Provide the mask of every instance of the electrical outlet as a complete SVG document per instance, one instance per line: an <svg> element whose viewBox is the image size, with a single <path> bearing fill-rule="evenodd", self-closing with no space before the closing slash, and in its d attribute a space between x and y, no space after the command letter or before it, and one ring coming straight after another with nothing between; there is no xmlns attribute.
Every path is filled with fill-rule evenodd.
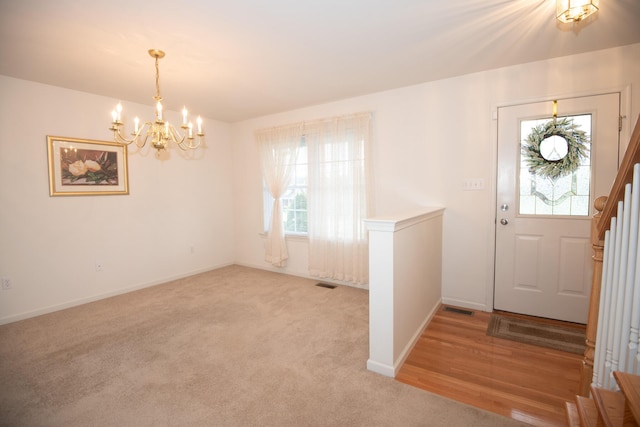
<svg viewBox="0 0 640 427"><path fill-rule="evenodd" d="M195 252L195 246L191 245L189 248L190 254L194 254Z"/></svg>
<svg viewBox="0 0 640 427"><path fill-rule="evenodd" d="M12 289L12 282L10 278L6 277L2 277L1 280L1 284L2 290L7 290Z"/></svg>
<svg viewBox="0 0 640 427"><path fill-rule="evenodd" d="M103 263L100 261L95 261L95 271L98 272L102 272L103 270Z"/></svg>

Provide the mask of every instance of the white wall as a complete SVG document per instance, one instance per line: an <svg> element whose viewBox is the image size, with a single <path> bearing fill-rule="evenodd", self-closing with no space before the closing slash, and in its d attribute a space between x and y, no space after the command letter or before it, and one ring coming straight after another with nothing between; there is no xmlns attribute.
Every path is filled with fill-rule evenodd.
<svg viewBox="0 0 640 427"><path fill-rule="evenodd" d="M281 113L232 124L236 229L236 262L271 269L264 261L264 241L259 234L262 230L262 200L260 170L253 134L256 129L295 122L369 110L374 111L374 179L376 215L394 214L430 206L445 206L443 245L443 301L465 307L484 310L492 309L496 133L496 122L491 116L497 107L510 104L619 90L633 86L623 106L631 127L640 112L640 44L483 72ZM278 271L307 276L307 248L305 240L289 240L290 260L288 266ZM487 188L483 191L462 191L463 179L484 178Z"/></svg>
<svg viewBox="0 0 640 427"><path fill-rule="evenodd" d="M109 129L110 113L118 100L0 76L0 260L0 276L11 279L13 287L9 290L0 290L0 323L16 320L83 302L211 269L234 262L233 210L230 124L205 120L206 148L197 159L185 159L173 148L169 160L157 160L152 152L129 154L130 195L117 196L49 197L46 135L109 140L113 137ZM153 109L150 105L123 103L131 131L133 116L152 117ZM103 272L96 272L95 261L103 263ZM179 120L179 113L168 112L170 119Z"/></svg>
<svg viewBox="0 0 640 427"><path fill-rule="evenodd" d="M207 148L202 159L185 160L172 150L170 160L160 161L151 155L132 154L129 158L130 196L48 197L46 135L108 140L110 113L117 100L0 76L0 276L12 279L12 290L0 290L0 323L26 317L235 262L265 268L262 232L262 187L253 131L259 128L368 110L375 112L374 169L376 215L410 212L425 206L445 206L443 249L443 297L446 302L477 309L491 309L496 122L490 117L497 106L533 100L607 91L633 85L630 98L625 102L628 123L634 122L640 111L640 44L478 73L276 114L230 125L207 119ZM307 276L307 248L305 240L290 240L290 263L282 272ZM486 191L462 192L462 180L469 178L485 178ZM153 115L152 106L124 103L125 113L145 117ZM95 272L95 260L103 262L105 271Z"/></svg>

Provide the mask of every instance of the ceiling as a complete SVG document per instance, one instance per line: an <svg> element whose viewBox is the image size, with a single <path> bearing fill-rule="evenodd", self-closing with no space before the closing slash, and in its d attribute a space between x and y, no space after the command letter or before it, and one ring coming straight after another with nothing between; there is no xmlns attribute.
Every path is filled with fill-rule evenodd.
<svg viewBox="0 0 640 427"><path fill-rule="evenodd" d="M189 0L172 1L114 0L95 2L76 0L0 0L0 74L150 105L155 91L155 66L147 51L152 48L164 50L167 56L160 61L160 86L166 109L179 111L185 103L191 111L211 119L232 122L292 109L500 67L640 42L640 0L601 1L601 11L578 26L562 25L554 20L555 0Z"/></svg>

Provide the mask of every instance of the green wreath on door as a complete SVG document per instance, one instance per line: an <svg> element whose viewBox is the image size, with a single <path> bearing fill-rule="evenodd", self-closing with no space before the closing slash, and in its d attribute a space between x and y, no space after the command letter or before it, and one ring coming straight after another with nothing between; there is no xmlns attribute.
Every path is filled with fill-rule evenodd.
<svg viewBox="0 0 640 427"><path fill-rule="evenodd" d="M575 124L571 118L562 118L553 120L534 127L523 145L521 152L530 173L540 176L548 178L554 181L561 177L569 175L575 172L587 156L589 149L588 145L590 141L585 131L579 129L579 125ZM542 154L540 148L541 144L547 139L554 136L558 136L564 139L567 144L567 154L563 157L557 160L550 160L545 158Z"/></svg>

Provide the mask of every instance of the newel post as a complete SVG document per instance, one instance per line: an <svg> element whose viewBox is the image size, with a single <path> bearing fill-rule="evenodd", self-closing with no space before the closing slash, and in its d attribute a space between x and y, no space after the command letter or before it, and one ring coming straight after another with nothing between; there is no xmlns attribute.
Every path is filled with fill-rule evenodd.
<svg viewBox="0 0 640 427"><path fill-rule="evenodd" d="M586 347L581 369L581 376L579 394L585 397L589 397L590 393L590 387L592 382L596 339L597 332L600 298L600 294L603 266L604 240L599 238L598 225L607 200L607 196L601 196L595 200L594 205L597 212L592 219L591 228L591 242L594 253L593 258L594 262L593 267L593 272L589 311L586 332Z"/></svg>

